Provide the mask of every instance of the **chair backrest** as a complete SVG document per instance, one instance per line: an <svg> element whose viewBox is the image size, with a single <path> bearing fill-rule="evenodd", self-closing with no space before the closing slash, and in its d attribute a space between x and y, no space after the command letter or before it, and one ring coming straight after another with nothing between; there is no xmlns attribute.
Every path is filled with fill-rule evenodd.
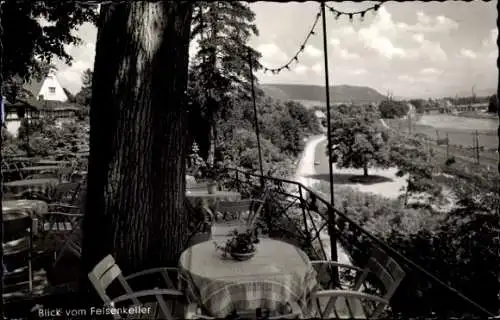
<svg viewBox="0 0 500 320"><path fill-rule="evenodd" d="M73 204L78 195L78 193L80 189L80 183L76 182L65 182L57 185L55 188L52 199L53 201L71 204Z"/></svg>
<svg viewBox="0 0 500 320"><path fill-rule="evenodd" d="M392 296L403 279L405 275L404 271L396 261L385 253L381 248L373 246L372 250L372 254L365 267L363 272L357 280L354 289L358 291L372 273L375 277L379 280L383 287L383 298L389 300Z"/></svg>
<svg viewBox="0 0 500 320"><path fill-rule="evenodd" d="M110 306L112 299L107 295L106 291L110 284L117 280L118 280L127 294L132 294L133 292L131 288L127 282L122 274L121 270L111 255L107 255L98 263L88 275L90 281L105 304L106 306ZM140 301L135 297L130 298L136 305L140 305Z"/></svg>
<svg viewBox="0 0 500 320"><path fill-rule="evenodd" d="M401 266L383 250L375 245L372 249L372 254L365 267L363 272L357 280L353 290L359 290L363 286L371 274L376 277L382 286L382 298L389 301L405 276L405 273ZM370 317L377 318L386 306L380 302L375 309Z"/></svg>
<svg viewBox="0 0 500 320"><path fill-rule="evenodd" d="M255 222L264 204L264 201L260 199L243 199L245 200L229 201L221 201L217 203L217 211L223 213L226 221L229 220L244 220L248 227L252 226Z"/></svg>

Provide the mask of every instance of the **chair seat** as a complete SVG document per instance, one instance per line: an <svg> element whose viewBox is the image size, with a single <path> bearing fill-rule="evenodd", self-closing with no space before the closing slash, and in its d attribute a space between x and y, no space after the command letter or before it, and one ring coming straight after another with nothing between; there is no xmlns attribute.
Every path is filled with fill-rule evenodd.
<svg viewBox="0 0 500 320"><path fill-rule="evenodd" d="M335 304L335 313L324 315L322 315L324 319L368 319L368 318L363 308L362 303L358 298L352 298L338 297ZM308 312L308 317L321 318L321 314L320 314L316 305L318 300L322 310L324 310L328 302L329 297L319 297L318 299L314 299L310 304Z"/></svg>

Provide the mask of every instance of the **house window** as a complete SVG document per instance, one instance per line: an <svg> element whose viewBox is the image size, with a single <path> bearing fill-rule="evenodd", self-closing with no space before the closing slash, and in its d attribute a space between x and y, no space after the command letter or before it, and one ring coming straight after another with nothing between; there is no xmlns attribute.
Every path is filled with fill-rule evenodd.
<svg viewBox="0 0 500 320"><path fill-rule="evenodd" d="M56 88L54 87L50 87L48 88L49 90L50 95L51 94L55 94L56 90Z"/></svg>

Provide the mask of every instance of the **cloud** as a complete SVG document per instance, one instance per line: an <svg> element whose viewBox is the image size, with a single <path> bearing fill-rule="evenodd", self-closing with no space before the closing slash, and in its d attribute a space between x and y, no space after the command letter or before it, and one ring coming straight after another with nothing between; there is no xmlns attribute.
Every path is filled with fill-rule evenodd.
<svg viewBox="0 0 500 320"><path fill-rule="evenodd" d="M288 57L276 44L272 43L268 44L261 44L257 47L257 51L259 51L262 55L263 60L271 62L285 62L288 58Z"/></svg>
<svg viewBox="0 0 500 320"><path fill-rule="evenodd" d="M442 15L440 15L434 18L427 15L422 11L416 12L417 19L417 23L413 25L409 25L405 23L398 23L397 26L398 29L406 31L424 33L449 33L450 31L458 29L459 25L456 21Z"/></svg>
<svg viewBox="0 0 500 320"><path fill-rule="evenodd" d="M336 47L336 46L340 45L340 39L336 37L332 37L330 40L330 44Z"/></svg>
<svg viewBox="0 0 500 320"><path fill-rule="evenodd" d="M425 41L424 36L422 33L418 33L416 34L415 34L411 37L418 43L423 43Z"/></svg>
<svg viewBox="0 0 500 320"><path fill-rule="evenodd" d="M403 74L405 75L400 75L396 78L401 81L406 82L412 83L415 82L415 78L412 77L408 75Z"/></svg>
<svg viewBox="0 0 500 320"><path fill-rule="evenodd" d="M316 74L320 75L323 69L322 65L320 64L322 63L318 63L314 64L311 68Z"/></svg>
<svg viewBox="0 0 500 320"><path fill-rule="evenodd" d="M420 70L420 74L425 75L435 75L443 73L441 72L443 71L433 68L424 68Z"/></svg>
<svg viewBox="0 0 500 320"><path fill-rule="evenodd" d="M499 29L495 28L491 30L490 31L489 36L483 40L483 46L488 47L497 47L498 30Z"/></svg>
<svg viewBox="0 0 500 320"><path fill-rule="evenodd" d="M300 65L294 68L293 69L294 72L298 74L305 74L309 69L308 67L303 65Z"/></svg>
<svg viewBox="0 0 500 320"><path fill-rule="evenodd" d="M351 53L346 49L341 49L339 53L340 57L345 60L355 60L360 58L360 55L356 53Z"/></svg>
<svg viewBox="0 0 500 320"><path fill-rule="evenodd" d="M413 26L406 23L396 23L386 8L382 7L379 11L379 15L375 18L370 26L363 28L358 31L358 37L365 47L375 51L381 56L387 59L391 60L396 58L401 59L412 59L427 58L434 61L442 61L446 59L447 55L439 43L426 40L424 33L435 32L445 33L458 28L458 23L444 16L431 17L427 15L422 11L417 12L417 22ZM407 39L412 38L417 45L408 47L395 44L401 39Z"/></svg>
<svg viewBox="0 0 500 320"><path fill-rule="evenodd" d="M315 58L321 57L323 55L323 51L319 49L312 45L306 45L304 52L309 56Z"/></svg>
<svg viewBox="0 0 500 320"><path fill-rule="evenodd" d="M460 56L465 57L463 58L475 59L477 58L477 54L473 51L469 49L462 48L460 51Z"/></svg>
<svg viewBox="0 0 500 320"><path fill-rule="evenodd" d="M368 73L366 69L353 69L355 70L350 70L347 72L353 75L360 75Z"/></svg>
<svg viewBox="0 0 500 320"><path fill-rule="evenodd" d="M365 46L376 51L382 56L391 59L395 56L403 57L405 53L405 50L401 48L395 47L391 40L385 36L379 35L379 31L376 27L372 28L364 28L359 31L359 35L361 39L365 44Z"/></svg>

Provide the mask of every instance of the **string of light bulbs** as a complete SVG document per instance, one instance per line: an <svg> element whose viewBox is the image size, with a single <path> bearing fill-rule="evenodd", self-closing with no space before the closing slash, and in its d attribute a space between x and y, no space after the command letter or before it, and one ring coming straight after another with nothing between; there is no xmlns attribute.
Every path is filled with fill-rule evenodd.
<svg viewBox="0 0 500 320"><path fill-rule="evenodd" d="M276 74L280 72L284 69L289 70L292 63L294 62L298 63L299 62L298 58L300 54L304 51L307 44L307 43L311 37L311 36L315 35L315 29L318 23L321 16L321 11L319 11L316 15L314 22L309 32L299 48L293 57L288 60L288 62L281 66L274 68L269 68L265 67L263 68L264 72L265 73L269 71L273 73L274 74Z"/></svg>
<svg viewBox="0 0 500 320"><path fill-rule="evenodd" d="M278 74L282 71L285 70L289 71L293 62L299 63L299 56L305 49L307 45L308 40L315 34L315 29L319 20L321 16L321 9L316 15L313 25L306 37L297 51L293 57L289 59L286 63L278 67L271 68L269 67L263 67L264 74L265 73L270 71L274 74ZM326 5L325 6L331 13L335 14L335 18L336 20L343 16L349 16L349 21L353 22L353 17L359 15L361 19L359 20L363 21L366 13L372 11L376 13L380 7L381 3L378 3L373 6L360 11L352 12L346 12L338 10L330 6Z"/></svg>
<svg viewBox="0 0 500 320"><path fill-rule="evenodd" d="M335 18L336 20L340 18L342 16L348 16L350 21L352 22L354 17L355 16L359 15L360 16L360 20L363 21L365 16L368 12L372 11L375 13L377 12L381 5L381 3L378 3L370 7L360 11L352 12L346 12L338 10L328 5L324 5L330 12L335 14Z"/></svg>

